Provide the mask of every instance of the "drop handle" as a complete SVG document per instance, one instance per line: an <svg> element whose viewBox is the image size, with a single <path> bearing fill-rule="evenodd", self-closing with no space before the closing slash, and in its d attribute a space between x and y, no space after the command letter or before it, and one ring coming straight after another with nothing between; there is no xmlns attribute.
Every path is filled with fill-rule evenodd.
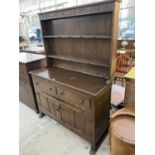
<svg viewBox="0 0 155 155"><path fill-rule="evenodd" d="M63 111L64 109L60 106L62 105L57 105L56 108L57 111Z"/></svg>
<svg viewBox="0 0 155 155"><path fill-rule="evenodd" d="M50 89L49 87L49 90L53 90L52 86Z"/></svg>
<svg viewBox="0 0 155 155"><path fill-rule="evenodd" d="M39 82L34 83L37 85L39 85Z"/></svg>
<svg viewBox="0 0 155 155"><path fill-rule="evenodd" d="M59 111L60 105L57 105L56 108L57 111Z"/></svg>
<svg viewBox="0 0 155 155"><path fill-rule="evenodd" d="M84 103L84 99L83 98L80 102L80 104L83 104Z"/></svg>
<svg viewBox="0 0 155 155"><path fill-rule="evenodd" d="M62 91L61 90L60 95L64 95L64 92Z"/></svg>

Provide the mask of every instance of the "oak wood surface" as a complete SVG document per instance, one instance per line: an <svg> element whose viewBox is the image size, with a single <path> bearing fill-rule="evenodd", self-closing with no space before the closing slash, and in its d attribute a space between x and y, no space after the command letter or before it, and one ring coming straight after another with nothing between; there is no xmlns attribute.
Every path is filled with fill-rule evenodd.
<svg viewBox="0 0 155 155"><path fill-rule="evenodd" d="M127 107L129 108L124 108L116 112L111 116L110 123L110 142L111 146L110 151L111 149L111 155L134 155L135 153L135 111L134 107Z"/></svg>
<svg viewBox="0 0 155 155"><path fill-rule="evenodd" d="M118 23L120 1L110 0L102 2L53 11L39 14L43 34L43 38L47 60L48 67L45 69L41 69L31 72L32 77L40 113L48 115L76 133L91 143L91 153L95 152L103 140L109 124L110 110L110 102L111 86L114 75L115 64L114 51L116 52Z"/></svg>
<svg viewBox="0 0 155 155"><path fill-rule="evenodd" d="M93 76L89 76L89 75L78 72L68 70L59 68L57 67L49 67L49 68L38 70L33 71L32 74L45 79L66 85L70 87L74 87L75 89L79 89L79 90L88 92L88 93L96 95L106 84L107 79Z"/></svg>
<svg viewBox="0 0 155 155"><path fill-rule="evenodd" d="M19 53L19 99L24 103L34 110L34 111L38 113L38 106L36 102L35 94L33 85L31 77L29 73L29 71L31 71L37 69L42 68L47 66L47 62L46 61L45 56L41 55L37 55L28 53Z"/></svg>

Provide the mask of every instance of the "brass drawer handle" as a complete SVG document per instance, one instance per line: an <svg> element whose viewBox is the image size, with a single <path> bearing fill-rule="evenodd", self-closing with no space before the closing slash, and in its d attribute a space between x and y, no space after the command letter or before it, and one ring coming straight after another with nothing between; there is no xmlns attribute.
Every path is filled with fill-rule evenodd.
<svg viewBox="0 0 155 155"><path fill-rule="evenodd" d="M59 111L64 111L64 109L60 106L62 105L56 105L56 110Z"/></svg>
<svg viewBox="0 0 155 155"><path fill-rule="evenodd" d="M59 111L59 109L60 105L56 105L56 110Z"/></svg>
<svg viewBox="0 0 155 155"><path fill-rule="evenodd" d="M49 90L53 90L52 86L50 89L49 87Z"/></svg>
<svg viewBox="0 0 155 155"><path fill-rule="evenodd" d="M37 85L39 85L39 82L34 83Z"/></svg>
<svg viewBox="0 0 155 155"><path fill-rule="evenodd" d="M64 95L64 92L62 91L61 90L60 95Z"/></svg>
<svg viewBox="0 0 155 155"><path fill-rule="evenodd" d="M84 99L83 98L80 102L80 104L83 104L84 103Z"/></svg>

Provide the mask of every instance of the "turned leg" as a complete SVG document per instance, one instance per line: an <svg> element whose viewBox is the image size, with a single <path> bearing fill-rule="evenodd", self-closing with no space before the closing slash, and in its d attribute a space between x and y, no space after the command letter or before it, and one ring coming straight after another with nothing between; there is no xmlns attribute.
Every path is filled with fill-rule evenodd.
<svg viewBox="0 0 155 155"><path fill-rule="evenodd" d="M106 129L104 133L100 138L97 143L94 141L93 140L91 144L90 155L95 155L96 153L103 141L106 137L108 133L108 129Z"/></svg>
<svg viewBox="0 0 155 155"><path fill-rule="evenodd" d="M39 118L41 118L45 116L45 113L44 115L41 111L39 114Z"/></svg>

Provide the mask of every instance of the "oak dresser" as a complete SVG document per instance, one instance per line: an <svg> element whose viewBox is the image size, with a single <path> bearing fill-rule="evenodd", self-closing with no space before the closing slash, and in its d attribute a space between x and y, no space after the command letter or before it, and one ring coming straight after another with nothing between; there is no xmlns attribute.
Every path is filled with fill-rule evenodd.
<svg viewBox="0 0 155 155"><path fill-rule="evenodd" d="M31 72L36 95L39 108L40 116L47 115L56 120L82 137L86 140L91 143L91 153L93 154L101 143L109 126L111 86L114 75L116 58L115 60L117 37L120 1L116 0L107 0L101 2L68 8L39 14L43 35L45 50L47 58L48 67L43 69L39 69Z"/></svg>

